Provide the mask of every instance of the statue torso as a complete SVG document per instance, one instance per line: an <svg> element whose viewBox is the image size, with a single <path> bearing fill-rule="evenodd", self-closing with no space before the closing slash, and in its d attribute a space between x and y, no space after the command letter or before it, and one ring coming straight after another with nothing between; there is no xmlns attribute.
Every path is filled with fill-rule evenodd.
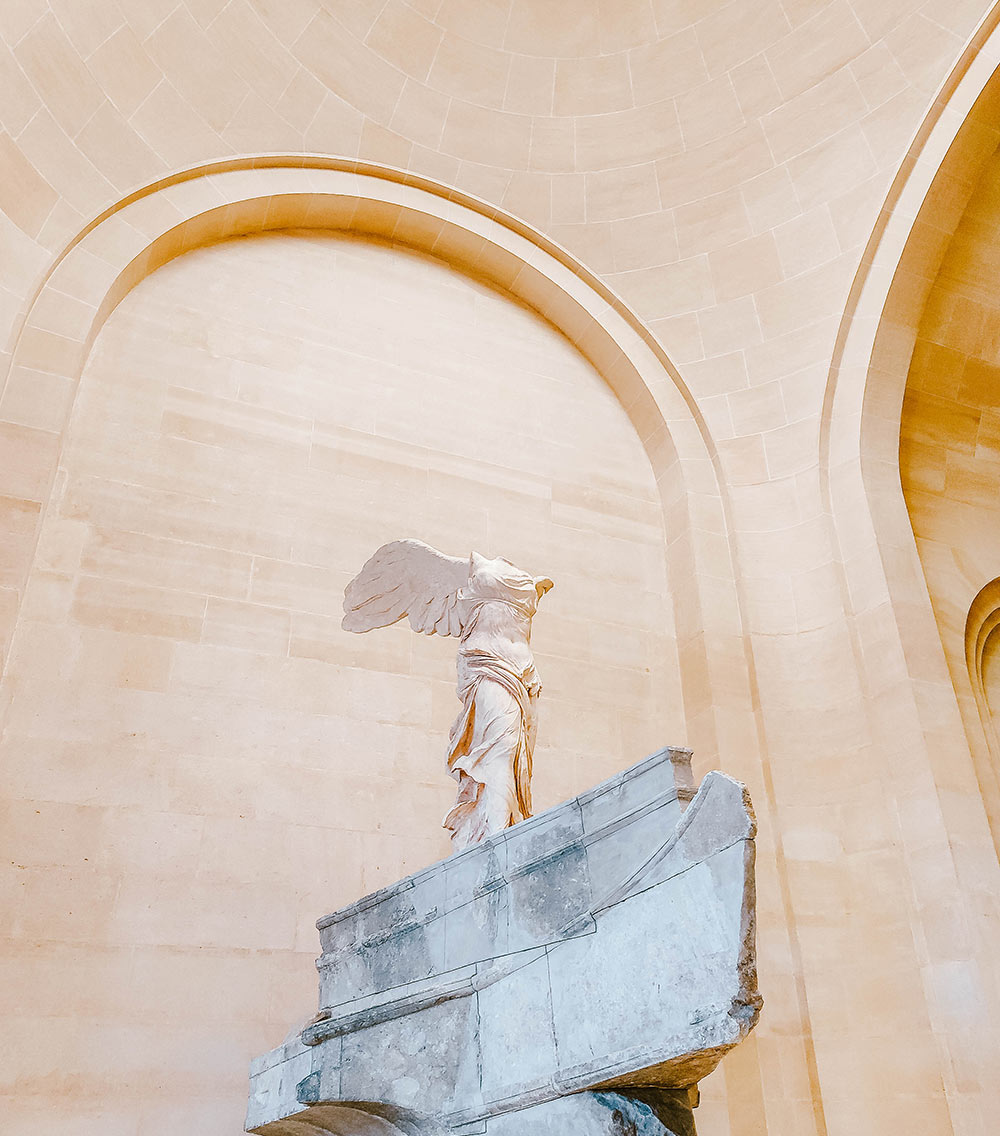
<svg viewBox="0 0 1000 1136"><path fill-rule="evenodd" d="M489 560L474 557L468 585L462 589L461 598L469 607L469 613L465 618L460 655L482 654L494 656L512 668L529 685L535 681L533 662L530 646L531 619L537 606L537 593L532 578L503 559Z"/></svg>

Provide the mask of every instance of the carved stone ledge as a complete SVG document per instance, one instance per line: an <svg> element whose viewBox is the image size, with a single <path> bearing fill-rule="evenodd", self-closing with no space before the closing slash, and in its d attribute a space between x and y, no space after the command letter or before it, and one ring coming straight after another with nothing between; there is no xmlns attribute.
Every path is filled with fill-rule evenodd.
<svg viewBox="0 0 1000 1136"><path fill-rule="evenodd" d="M689 751L667 748L587 792L318 921L323 952L319 962L321 1011L296 1040L253 1063L248 1130L268 1136L311 1132L404 1132L530 1136L573 1131L574 1136L692 1136L693 1087L754 1027L760 1009L754 951L754 816L744 787L721 773L711 772L692 796Z"/></svg>

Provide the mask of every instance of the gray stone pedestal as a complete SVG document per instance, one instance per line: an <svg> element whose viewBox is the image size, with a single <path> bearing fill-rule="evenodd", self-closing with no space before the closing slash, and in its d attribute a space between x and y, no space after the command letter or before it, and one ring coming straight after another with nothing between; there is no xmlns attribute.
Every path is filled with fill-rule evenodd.
<svg viewBox="0 0 1000 1136"><path fill-rule="evenodd" d="M294 1041L253 1062L247 1130L265 1136L398 1133L600 1136L692 1136L694 1087L753 1028L759 1011L754 954L754 820L745 787L720 773L709 773L696 793L692 790L689 750L665 749L579 796L320 920L320 1012Z"/></svg>
<svg viewBox="0 0 1000 1136"><path fill-rule="evenodd" d="M661 1088L642 1090L631 1090L627 1093L606 1092L577 1094L560 1098L526 1110L505 1114L491 1119L488 1125L478 1129L493 1136L620 1136L696 1136L693 1112L697 1102L697 1090L692 1088L681 1089Z"/></svg>

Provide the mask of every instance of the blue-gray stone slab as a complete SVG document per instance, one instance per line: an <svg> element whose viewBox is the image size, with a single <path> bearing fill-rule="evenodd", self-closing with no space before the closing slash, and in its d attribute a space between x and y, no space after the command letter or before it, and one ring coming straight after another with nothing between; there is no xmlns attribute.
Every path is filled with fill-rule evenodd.
<svg viewBox="0 0 1000 1136"><path fill-rule="evenodd" d="M536 1136L549 1132L690 1136L690 1108L680 1098L754 1027L759 1010L754 952L754 816L745 788L720 772L709 773L694 794L687 751L670 747L589 791L320 920L320 1012L297 1039L253 1063L247 1131L276 1136L321 1132L410 1132Z"/></svg>

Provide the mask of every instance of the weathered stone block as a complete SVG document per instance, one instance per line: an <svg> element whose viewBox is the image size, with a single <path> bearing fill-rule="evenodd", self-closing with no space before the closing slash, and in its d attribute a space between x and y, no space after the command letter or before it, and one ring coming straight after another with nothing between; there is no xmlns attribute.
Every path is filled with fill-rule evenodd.
<svg viewBox="0 0 1000 1136"><path fill-rule="evenodd" d="M311 1132L405 1132L539 1136L547 1132L624 1136L691 1136L690 1090L754 1026L759 1009L754 958L753 814L744 787L720 773L709 773L696 794L689 789L687 751L663 750L606 783L321 920L320 1013L295 1041L254 1064L248 1129L266 1136Z"/></svg>

